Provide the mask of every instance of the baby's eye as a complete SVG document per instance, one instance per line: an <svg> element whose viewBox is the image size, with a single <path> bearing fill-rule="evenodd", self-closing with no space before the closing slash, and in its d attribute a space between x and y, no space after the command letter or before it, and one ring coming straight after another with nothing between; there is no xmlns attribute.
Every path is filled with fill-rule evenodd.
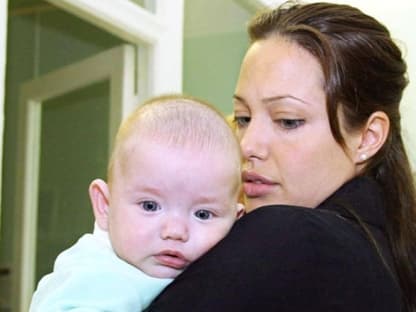
<svg viewBox="0 0 416 312"><path fill-rule="evenodd" d="M202 220L207 220L213 217L213 213L207 210L202 209L197 211L196 210L195 215L196 217Z"/></svg>
<svg viewBox="0 0 416 312"><path fill-rule="evenodd" d="M234 122L237 126L238 128L242 128L247 127L251 120L251 117L247 116L235 116L234 118Z"/></svg>
<svg viewBox="0 0 416 312"><path fill-rule="evenodd" d="M143 210L151 212L156 212L154 211L160 210L161 207L160 206L157 202L153 201L143 201L138 204L143 208Z"/></svg>
<svg viewBox="0 0 416 312"><path fill-rule="evenodd" d="M281 127L287 130L295 129L301 126L305 123L305 120L301 119L281 119L277 120L277 122Z"/></svg>

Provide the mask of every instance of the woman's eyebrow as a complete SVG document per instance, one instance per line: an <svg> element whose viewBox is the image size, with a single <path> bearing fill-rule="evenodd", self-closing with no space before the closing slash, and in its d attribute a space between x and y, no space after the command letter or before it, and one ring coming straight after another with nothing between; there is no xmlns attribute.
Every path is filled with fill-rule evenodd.
<svg viewBox="0 0 416 312"><path fill-rule="evenodd" d="M233 96L233 100L234 99L240 102L245 103L246 103L245 99L240 96L236 94L234 94Z"/></svg>
<svg viewBox="0 0 416 312"><path fill-rule="evenodd" d="M302 103L305 104L309 105L310 103L298 97L292 95L286 94L282 95L278 95L274 96L266 97L261 100L264 103L270 103L280 101L280 100L289 98ZM236 100L240 102L245 104L247 103L245 99L242 97L238 95L234 94L233 97Z"/></svg>
<svg viewBox="0 0 416 312"><path fill-rule="evenodd" d="M268 97L262 99L262 102L266 103L270 103L279 101L283 99L291 99L301 103L309 105L310 103L298 97L288 94L283 94L285 95L280 95Z"/></svg>

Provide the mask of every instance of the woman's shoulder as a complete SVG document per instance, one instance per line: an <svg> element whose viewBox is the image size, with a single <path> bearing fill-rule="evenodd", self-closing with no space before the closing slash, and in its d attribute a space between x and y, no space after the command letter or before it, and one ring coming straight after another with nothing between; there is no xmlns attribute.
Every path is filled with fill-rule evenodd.
<svg viewBox="0 0 416 312"><path fill-rule="evenodd" d="M343 302L352 301L354 308L357 301L371 302L376 306L380 305L379 298L384 296L391 299L385 300L386 307L394 307L400 300L400 292L394 279L390 273L373 243L362 228L355 222L330 211L288 206L266 206L248 215L236 227L238 237L245 242L243 249L252 251L247 254L246 262L253 264L256 258L264 259L261 263L254 265L257 272L265 272L263 278L272 277L282 279L283 283L277 282L283 289L290 288L295 293L302 291L310 293L305 297L311 298L325 298L329 304L337 305L337 299ZM339 294L344 292L342 301ZM323 290L327 295L321 294Z"/></svg>
<svg viewBox="0 0 416 312"><path fill-rule="evenodd" d="M324 210L290 206L278 205L262 207L248 214L238 221L230 234L230 240L240 240L244 241L245 248L253 248L258 253L264 253L264 257L276 257L289 264L297 259L302 258L301 266L313 268L317 265L321 265L323 270L335 274L339 273L340 267L354 267L357 272L368 266L377 267L382 263L379 259L376 249L364 230L359 224L336 213Z"/></svg>
<svg viewBox="0 0 416 312"><path fill-rule="evenodd" d="M261 234L268 235L273 233L293 238L299 238L310 237L316 235L322 236L328 239L334 239L340 236L347 235L351 240L351 235L356 232L360 232L357 228L354 223L338 214L337 213L321 209L314 209L296 206L276 205L272 205L259 208L241 218L236 224L234 230L245 232L249 236L253 230L256 236Z"/></svg>

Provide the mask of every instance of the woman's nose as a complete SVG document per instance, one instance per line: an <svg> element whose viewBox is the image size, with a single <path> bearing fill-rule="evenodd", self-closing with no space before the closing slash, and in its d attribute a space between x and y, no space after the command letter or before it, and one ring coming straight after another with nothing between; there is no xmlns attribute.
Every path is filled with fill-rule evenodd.
<svg viewBox="0 0 416 312"><path fill-rule="evenodd" d="M164 240L169 240L167 239L174 240L182 241L184 242L188 240L189 236L189 231L187 223L182 217L170 217L168 216L164 221L162 226L161 233L161 238Z"/></svg>
<svg viewBox="0 0 416 312"><path fill-rule="evenodd" d="M258 121L252 118L251 122L247 127L242 133L240 137L240 143L243 157L247 160L256 159L265 159L267 156L268 143L267 132L264 126Z"/></svg>

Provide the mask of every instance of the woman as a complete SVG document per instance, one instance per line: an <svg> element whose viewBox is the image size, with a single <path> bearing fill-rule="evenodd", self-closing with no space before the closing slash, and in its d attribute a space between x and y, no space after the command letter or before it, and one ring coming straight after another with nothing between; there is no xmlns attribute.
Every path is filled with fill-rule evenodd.
<svg viewBox="0 0 416 312"><path fill-rule="evenodd" d="M387 29L373 18L350 6L322 3L303 5L288 3L276 9L261 13L248 25L251 44L243 61L234 99L234 112L245 163L243 178L248 214L237 223L229 235L210 252L192 265L169 286L150 307L149 311L399 311L416 312L416 202L412 175L401 137L399 107L403 91L407 84L405 64Z"/></svg>

